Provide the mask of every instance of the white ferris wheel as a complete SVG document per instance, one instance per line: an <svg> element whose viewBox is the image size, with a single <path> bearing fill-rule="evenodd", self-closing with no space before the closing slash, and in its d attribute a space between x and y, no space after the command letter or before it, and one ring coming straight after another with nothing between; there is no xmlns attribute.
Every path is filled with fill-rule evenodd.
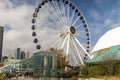
<svg viewBox="0 0 120 80"><path fill-rule="evenodd" d="M83 65L86 60L90 59L90 54L89 54L91 46L91 42L90 31L86 20L79 8L70 0L43 0L45 1L41 1L37 7L35 9L34 14L33 12L32 26L31 28L33 32L32 33L33 38L34 36L34 40L33 40L36 45L36 47L39 51L42 47L42 50L46 50L51 48L58 49L62 49L63 51L63 55L67 56L67 60L69 63L69 64L74 66L79 65Z"/></svg>

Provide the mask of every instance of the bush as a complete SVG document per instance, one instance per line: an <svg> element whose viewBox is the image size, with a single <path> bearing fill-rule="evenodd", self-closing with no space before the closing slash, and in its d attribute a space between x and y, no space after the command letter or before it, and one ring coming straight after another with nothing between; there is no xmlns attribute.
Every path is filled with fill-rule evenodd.
<svg viewBox="0 0 120 80"><path fill-rule="evenodd" d="M90 63L87 63L86 66L82 66L81 68L81 72L80 77L86 78L91 77L98 77L111 76L116 76L120 77L120 61L112 61L112 63L105 61L107 62Z"/></svg>
<svg viewBox="0 0 120 80"><path fill-rule="evenodd" d="M114 71L116 76L120 76L120 64L117 64L115 67Z"/></svg>
<svg viewBox="0 0 120 80"><path fill-rule="evenodd" d="M81 70L81 74L80 75L81 77L85 77L88 76L88 68L87 67L83 67Z"/></svg>
<svg viewBox="0 0 120 80"><path fill-rule="evenodd" d="M71 70L66 73L72 76L76 76L80 73L79 72L75 70Z"/></svg>
<svg viewBox="0 0 120 80"><path fill-rule="evenodd" d="M107 75L107 72L104 67L98 65L96 66L92 66L88 68L88 73L90 77L94 77L103 76Z"/></svg>

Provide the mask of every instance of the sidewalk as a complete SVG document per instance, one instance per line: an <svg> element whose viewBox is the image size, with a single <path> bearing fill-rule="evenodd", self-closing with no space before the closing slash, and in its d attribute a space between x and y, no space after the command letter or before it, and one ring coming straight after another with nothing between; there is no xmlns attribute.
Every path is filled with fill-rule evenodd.
<svg viewBox="0 0 120 80"><path fill-rule="evenodd" d="M34 80L30 77L27 78L23 77L19 77L16 79L16 77L10 79L12 80Z"/></svg>

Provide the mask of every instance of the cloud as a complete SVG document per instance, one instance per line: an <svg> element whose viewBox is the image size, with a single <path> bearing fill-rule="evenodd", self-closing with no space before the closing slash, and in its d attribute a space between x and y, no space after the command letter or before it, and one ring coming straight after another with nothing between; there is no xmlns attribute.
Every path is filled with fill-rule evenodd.
<svg viewBox="0 0 120 80"><path fill-rule="evenodd" d="M111 27L113 28L120 27L120 23L115 23L117 24L113 24Z"/></svg>
<svg viewBox="0 0 120 80"><path fill-rule="evenodd" d="M94 23L89 23L90 27L91 36L92 35L97 35L101 33L102 32L102 27L104 27L103 24L97 23L98 22ZM100 26L101 28L99 28Z"/></svg>
<svg viewBox="0 0 120 80"><path fill-rule="evenodd" d="M93 20L94 19L96 21L100 20L101 16L97 10L95 9L90 9L92 10L88 10L90 11L88 12L90 16L90 18L91 16Z"/></svg>
<svg viewBox="0 0 120 80"><path fill-rule="evenodd" d="M31 35L32 33L31 28L32 24L31 23L32 15L36 6L35 5L31 5L25 2L21 3L18 6L17 4L19 3L14 4L14 3L8 0L0 0L0 16L1 22L0 20L0 25L2 25L6 28L9 29L5 31L4 36L3 55L5 55L9 53L16 53L14 52L17 47L19 47L23 50L27 50L31 52L30 53L36 52L35 45L33 42L33 39ZM42 46L42 48L46 48L51 46L49 45L52 44L59 36L60 35L58 31L64 27L63 22L66 22L61 20L65 19L64 15L60 20L58 20L54 19L53 22L55 22L57 25L54 25L54 23L48 23L47 21L48 17L58 17L56 16L50 16L48 12L49 12L49 8L45 8L45 4L44 6L40 11L38 15L36 24L38 29L37 30L37 38L39 38L40 43ZM97 21L101 19L101 16L97 10L93 9L89 11L91 19L93 19ZM100 33L101 31L101 29L97 28L103 26L102 24L98 23L97 23L92 25L94 26L91 31L93 36L94 35L96 35ZM109 21L106 21L106 25L107 24L111 21L107 20ZM58 25L62 25L61 24L63 25L58 27ZM55 13L52 11L51 11L51 12ZM7 25L9 26L4 26ZM36 4L37 6L37 3ZM59 14L59 11L58 12ZM59 35L56 35L57 34Z"/></svg>
<svg viewBox="0 0 120 80"><path fill-rule="evenodd" d="M31 53L33 53L37 51L35 48L36 45L33 43L33 39L31 34L32 34L31 28L32 24L31 22L32 18L32 15L34 11L35 7L35 5L26 4L25 2L22 4L15 6L17 5L12 2L14 1L5 1L3 0L1 1L0 2L1 7L0 12L0 18L1 20L0 25L4 26L5 29L3 43L3 55L6 55L10 53L15 53L15 49L19 47L23 50L27 50ZM49 12L49 7L48 9L44 7L42 8L41 8L39 13L38 14L36 25L37 27L36 31L37 33L37 38L39 39L40 43L42 46L42 50L46 50L44 49L50 47L50 43L51 45L58 37L55 36L59 36L58 32L62 27L58 26L58 23L60 25L64 23L60 22L62 20L59 20L53 19L53 23L54 21L57 25L56 25L51 22L50 24L48 19L47 21L47 19L52 16L48 14L51 14L47 12ZM58 16L53 15L53 18L58 17ZM65 19L65 17L61 17L64 19ZM10 4L7 4L8 3Z"/></svg>
<svg viewBox="0 0 120 80"><path fill-rule="evenodd" d="M14 6L15 4L9 0L0 0L0 25L4 27L5 31L4 33L3 46L3 55L7 55L9 53L15 53L15 49L19 47L23 49L23 50L27 50L31 52L32 53L34 49L32 46L33 46L32 41L30 28L31 24L32 14L34 9L34 5L24 4L19 5L15 7Z"/></svg>
<svg viewBox="0 0 120 80"><path fill-rule="evenodd" d="M107 19L106 21L105 19L104 25L106 26L110 26L112 24L112 20L111 19Z"/></svg>
<svg viewBox="0 0 120 80"><path fill-rule="evenodd" d="M102 0L94 0L94 3L97 4L102 4Z"/></svg>

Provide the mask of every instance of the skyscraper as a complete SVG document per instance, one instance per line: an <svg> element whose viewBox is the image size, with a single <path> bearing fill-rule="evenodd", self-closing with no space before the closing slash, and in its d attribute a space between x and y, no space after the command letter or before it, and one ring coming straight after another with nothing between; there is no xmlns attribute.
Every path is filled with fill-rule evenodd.
<svg viewBox="0 0 120 80"><path fill-rule="evenodd" d="M25 51L25 56L26 58L30 58L30 53L27 51Z"/></svg>
<svg viewBox="0 0 120 80"><path fill-rule="evenodd" d="M20 48L17 48L17 50L15 50L15 59L21 59L21 53Z"/></svg>
<svg viewBox="0 0 120 80"><path fill-rule="evenodd" d="M26 57L25 56L25 52L23 50L21 53L21 59L25 59Z"/></svg>
<svg viewBox="0 0 120 80"><path fill-rule="evenodd" d="M3 39L4 27L0 26L0 63L2 59L2 51Z"/></svg>

